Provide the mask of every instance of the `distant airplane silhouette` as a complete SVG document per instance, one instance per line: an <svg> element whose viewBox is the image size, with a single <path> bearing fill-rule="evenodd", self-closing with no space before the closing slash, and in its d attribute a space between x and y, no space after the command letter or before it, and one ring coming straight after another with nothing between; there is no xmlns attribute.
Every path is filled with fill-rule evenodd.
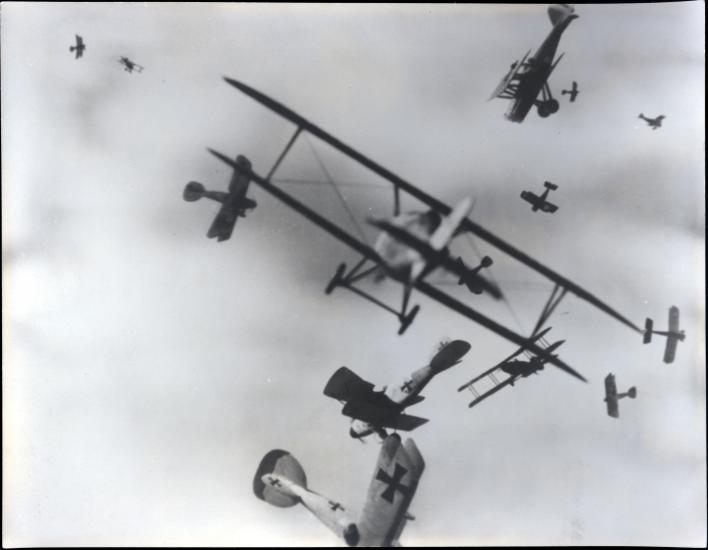
<svg viewBox="0 0 708 550"><path fill-rule="evenodd" d="M75 59L81 58L86 47L81 36L75 34L76 40L76 46L70 46L70 52L76 51Z"/></svg>
<svg viewBox="0 0 708 550"><path fill-rule="evenodd" d="M145 68L140 65L123 56L119 61L124 66L124 70L131 73L134 71L141 72Z"/></svg>
<svg viewBox="0 0 708 550"><path fill-rule="evenodd" d="M660 127L661 127L662 123L662 120L666 117L663 115L661 115L653 119L645 117L641 112L638 117L644 120L651 126L653 130L655 130Z"/></svg>
<svg viewBox="0 0 708 550"><path fill-rule="evenodd" d="M576 81L573 81L571 90L562 90L562 95L569 94L570 96L570 102L574 102L579 92Z"/></svg>

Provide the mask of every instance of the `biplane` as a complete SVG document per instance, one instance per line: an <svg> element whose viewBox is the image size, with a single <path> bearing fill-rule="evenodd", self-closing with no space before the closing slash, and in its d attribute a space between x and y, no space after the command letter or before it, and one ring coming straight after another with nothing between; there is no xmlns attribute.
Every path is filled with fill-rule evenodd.
<svg viewBox="0 0 708 550"><path fill-rule="evenodd" d="M556 67L564 54L562 54L554 61L555 54L562 34L571 22L579 16L574 13L574 8L565 4L558 4L548 7L548 13L553 27L550 33L533 56L529 58L530 49L520 61L515 61L488 100L497 98L513 100L511 105L505 116L509 121L522 123L532 106L536 106L539 116L545 118L559 110L559 102L553 98L548 79L550 75ZM542 98L537 99L540 93Z"/></svg>
<svg viewBox="0 0 708 550"><path fill-rule="evenodd" d="M654 334L667 337L663 360L667 364L672 363L675 357L678 341L684 341L685 337L685 330L679 330L679 310L676 306L672 306L669 310L668 323L669 327L668 331L657 331L653 330L653 319L647 318L645 322L645 329L643 333L643 342L646 344L650 343Z"/></svg>
<svg viewBox="0 0 708 550"><path fill-rule="evenodd" d="M130 73L134 71L141 72L143 71L144 67L130 60L129 58L123 56L119 58L119 63L124 66L124 70Z"/></svg>
<svg viewBox="0 0 708 550"><path fill-rule="evenodd" d="M537 195L529 191L522 191L520 197L532 205L532 211L537 211L540 209L542 212L553 213L558 209L557 205L547 201L548 194L552 190L557 190L557 185L545 180L544 184L545 190L541 195Z"/></svg>
<svg viewBox="0 0 708 550"><path fill-rule="evenodd" d="M86 47L81 36L79 35L75 35L76 42L76 46L70 46L69 51L71 52L75 52L75 59L81 58Z"/></svg>
<svg viewBox="0 0 708 550"><path fill-rule="evenodd" d="M579 92L576 81L572 81L572 85L571 90L562 90L561 94L564 95L569 94L570 96L570 102L575 102L577 96Z"/></svg>
<svg viewBox="0 0 708 550"><path fill-rule="evenodd" d="M217 238L218 243L230 238L238 217L245 217L248 210L256 209L257 203L246 196L250 182L247 172L251 167L250 160L239 154L236 159L236 164L242 167L246 172L234 169L230 183L228 193L206 190L203 184L191 180L186 186L183 193L184 200L192 202L205 197L221 203L221 207L207 234L207 238Z"/></svg>
<svg viewBox="0 0 708 550"><path fill-rule="evenodd" d="M349 546L378 547L398 546L398 541L408 520L415 518L407 512L425 467L425 462L413 440L409 439L402 443L398 434L392 434L383 441L363 507L358 514L338 502L310 490L307 485L306 475L301 465L289 452L281 450L272 450L265 455L258 466L253 482L254 493L259 499L281 508L293 507L299 502Z"/></svg>
<svg viewBox="0 0 708 550"><path fill-rule="evenodd" d="M507 386L513 386L519 378L525 378L544 369L544 365L548 360L529 351L528 346L521 346L519 349L503 360L458 388L458 392L467 389L475 396L468 406L471 408ZM541 341L551 328L551 326L529 337L529 344ZM475 385L485 378L489 379L493 385L490 389L481 393ZM561 340L548 345L543 348L546 354L550 354L565 342ZM509 376L500 381L499 376L503 373ZM526 355L525 360L515 359L522 354Z"/></svg>
<svg viewBox="0 0 708 550"><path fill-rule="evenodd" d="M615 378L613 374L609 373L605 379L605 396L604 400L606 403L607 409L607 413L610 417L619 418L619 413L618 400L625 397L636 398L637 392L635 387L631 387L626 393L617 393Z"/></svg>
<svg viewBox="0 0 708 550"><path fill-rule="evenodd" d="M640 113L637 117L647 122L648 125L654 130L658 129L662 124L662 122L665 117L664 115L660 115L655 118L649 118Z"/></svg>
<svg viewBox="0 0 708 550"><path fill-rule="evenodd" d="M442 268L467 281L474 279L492 297L502 297L499 288L452 258L447 246L441 247L430 238L422 239L392 221L371 220L374 224L406 246L421 254L427 264L418 277L408 279L409 290L404 288L402 308L397 310L353 284L370 273L385 271L395 277L395 272L389 269L385 259L374 248L308 206L273 182L273 176L300 135L304 132L319 139L388 182L392 186L394 220L400 213L400 196L402 192L424 204L432 216L449 219L448 227L456 227L450 238L466 233L474 235L555 283L549 301L554 304L545 308L550 313L569 291L637 332L643 331L618 312L583 288L552 270L487 230L465 215L458 221L451 207L391 172L285 106L262 93L238 81L224 77L226 82L295 125L295 130L266 176L261 176L252 169L247 170L222 153L208 148L209 152L233 168L247 175L249 179L265 191L362 256L349 272L345 264L340 264L325 290L327 294L339 287L346 288L395 315L400 323L399 334L403 334L420 308L407 309L410 288L414 288L421 293L516 344L525 347L551 364L584 381L586 379L556 356L550 354L527 338L491 319L474 308L440 289L425 279L435 268ZM456 210L464 212L467 208L463 201Z"/></svg>
<svg viewBox="0 0 708 550"><path fill-rule="evenodd" d="M371 383L364 380L346 367L341 367L331 376L324 389L323 394L344 403L342 414L352 418L349 434L353 438L360 439L376 432L383 441L388 435L386 428L409 431L429 422L424 418L403 414L404 409L425 399L419 394L434 376L461 362L461 358L468 352L471 347L469 343L461 340L441 344L429 364L414 371L400 382L386 386L379 390Z"/></svg>

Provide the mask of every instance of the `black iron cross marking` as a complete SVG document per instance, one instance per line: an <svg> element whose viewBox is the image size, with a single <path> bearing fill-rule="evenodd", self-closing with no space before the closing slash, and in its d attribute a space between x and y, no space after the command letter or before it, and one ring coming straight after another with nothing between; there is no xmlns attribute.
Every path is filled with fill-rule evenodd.
<svg viewBox="0 0 708 550"><path fill-rule="evenodd" d="M404 392L409 393L410 393L412 389L411 385L411 381L405 381L401 388Z"/></svg>
<svg viewBox="0 0 708 550"><path fill-rule="evenodd" d="M276 478L271 478L269 481L270 485L272 486L281 487L281 482Z"/></svg>
<svg viewBox="0 0 708 550"><path fill-rule="evenodd" d="M329 501L330 507L332 511L340 510L344 510L340 503L332 501Z"/></svg>
<svg viewBox="0 0 708 550"><path fill-rule="evenodd" d="M392 505L396 490L405 496L409 495L410 491L410 487L401 484L401 480L408 470L396 462L395 470L392 477L387 474L381 467L377 473L376 479L385 483L389 486L386 489L380 496Z"/></svg>

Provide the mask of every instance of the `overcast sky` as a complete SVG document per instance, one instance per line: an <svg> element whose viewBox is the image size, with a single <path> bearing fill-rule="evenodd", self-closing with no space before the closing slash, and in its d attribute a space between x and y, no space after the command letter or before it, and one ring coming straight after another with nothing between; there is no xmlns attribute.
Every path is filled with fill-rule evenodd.
<svg viewBox="0 0 708 550"><path fill-rule="evenodd" d="M532 111L522 125L504 119L508 101L487 99L510 63L541 43L551 28L545 5L509 5L65 4L2 3L3 455L3 545L8 546L130 545L337 546L341 542L304 509L275 509L252 495L252 479L262 455L274 448L287 449L304 465L310 487L355 509L362 506L380 445L351 441L340 404L321 395L327 379L343 364L378 386L394 382L430 360L440 339L466 339L473 346L461 364L435 378L411 413L431 420L412 434L427 464L410 511L416 516L401 536L403 545L706 545L704 182L704 2L604 6L580 5L557 50L566 54L550 79L562 108L545 120ZM354 253L257 188L249 192L259 205L222 244L205 238L218 205L182 201L183 186L192 179L225 191L231 172L204 148L246 155L265 176L294 127L222 81L230 76L265 92L449 205L468 195L476 199L473 219L603 299L641 326L648 315L665 329L668 306L678 305L686 336L672 365L662 363L663 338L643 346L639 335L571 295L550 320L552 339L565 339L560 356L589 379L586 385L551 367L469 410L471 395L456 388L514 351L514 345L417 293L422 312L402 338L394 317L342 290L323 292L339 261L356 262ZM528 335L553 285L477 240L475 246L495 259L494 273L512 307L447 286L443 288L518 332ZM337 182L382 183L314 138L298 142L277 176L326 180L311 147ZM385 187L345 187L358 219L391 212L391 196ZM289 191L354 232L336 195L325 186L289 186ZM621 400L619 421L605 415L603 378L613 371L620 390L636 385L638 398ZM518 193L542 188L544 179L556 183L556 214L533 213ZM401 297L397 284L368 285L394 305ZM653 132L637 115L667 115L662 128ZM88 47L79 61L68 50L78 32ZM130 75L117 62L123 54L146 68ZM559 93L574 79L581 91L575 104ZM457 248L474 264L475 252L463 241Z"/></svg>

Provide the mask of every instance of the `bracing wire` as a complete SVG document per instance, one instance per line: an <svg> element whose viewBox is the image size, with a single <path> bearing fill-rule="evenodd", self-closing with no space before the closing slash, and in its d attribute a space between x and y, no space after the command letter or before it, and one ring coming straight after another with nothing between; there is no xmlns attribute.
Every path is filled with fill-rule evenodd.
<svg viewBox="0 0 708 550"><path fill-rule="evenodd" d="M328 182L335 191L348 215L356 230L363 241L368 245L370 244L363 231L363 230L357 221L353 213L337 185L333 180L309 138L306 134L308 144L313 154L324 174Z"/></svg>

